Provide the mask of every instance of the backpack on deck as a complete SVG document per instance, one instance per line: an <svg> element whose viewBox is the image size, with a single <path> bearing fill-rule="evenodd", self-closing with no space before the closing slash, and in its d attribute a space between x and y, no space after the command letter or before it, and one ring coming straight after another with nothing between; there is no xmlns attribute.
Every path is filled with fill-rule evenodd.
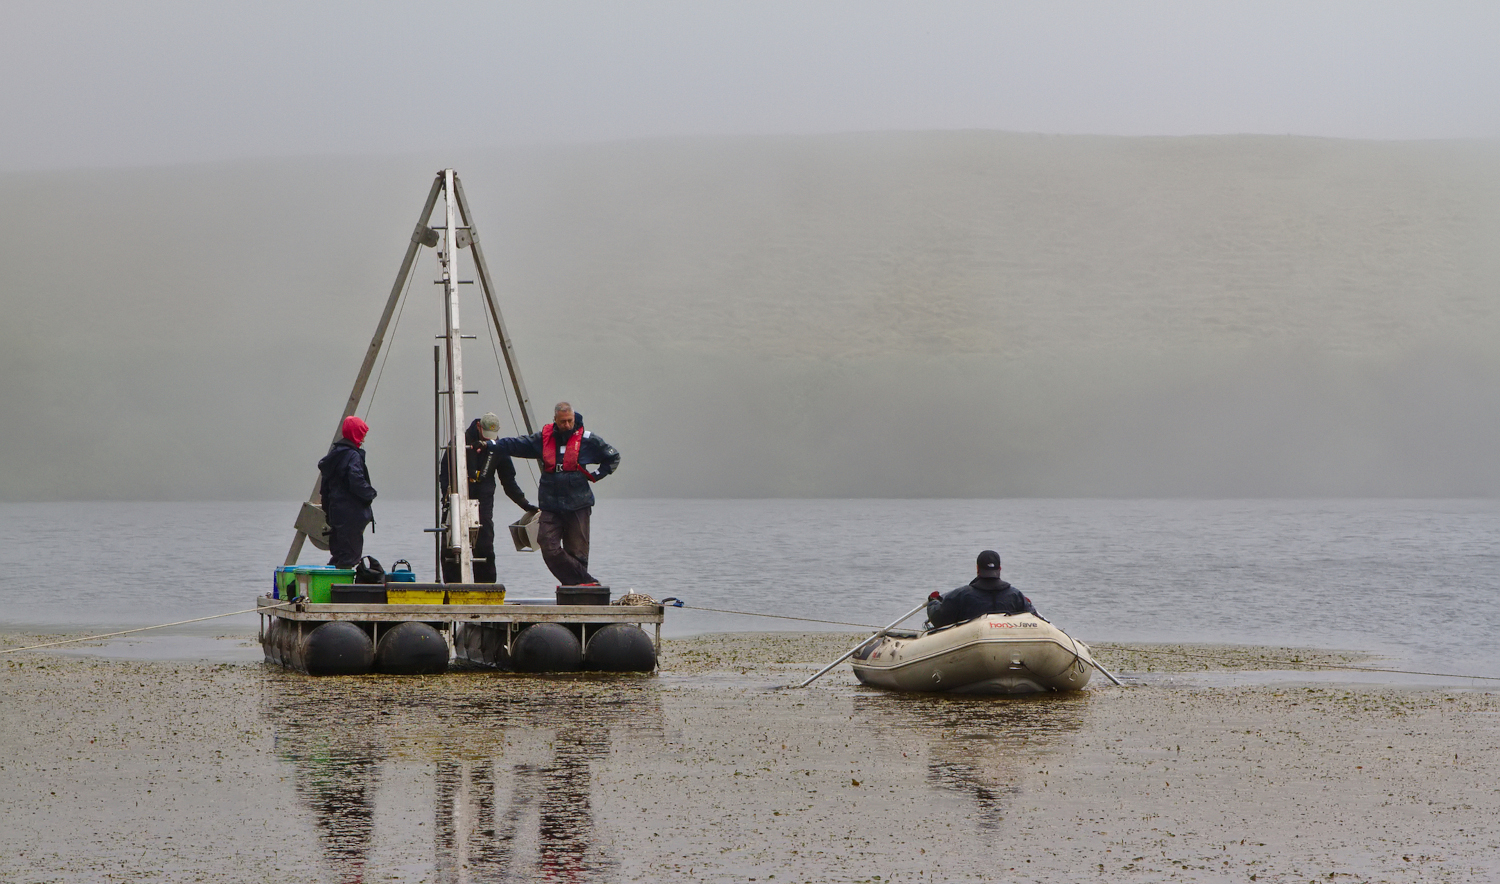
<svg viewBox="0 0 1500 884"><path fill-rule="evenodd" d="M386 572L378 560L370 556L365 556L356 564L354 583L359 584L384 584Z"/></svg>

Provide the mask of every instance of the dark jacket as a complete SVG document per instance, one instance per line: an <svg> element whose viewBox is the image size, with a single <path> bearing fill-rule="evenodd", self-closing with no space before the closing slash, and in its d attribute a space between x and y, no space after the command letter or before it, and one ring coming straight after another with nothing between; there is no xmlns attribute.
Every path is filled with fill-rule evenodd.
<svg viewBox="0 0 1500 884"><path fill-rule="evenodd" d="M970 584L955 589L928 604L928 619L935 628L965 621L988 614L1010 614L1029 613L1037 616L1036 610L1029 599L1018 589L998 578L976 577Z"/></svg>
<svg viewBox="0 0 1500 884"><path fill-rule="evenodd" d="M508 498L523 509L532 509L523 489L516 482L516 468L510 457L497 451L484 440L476 418L465 431L466 457L468 472L468 497L478 500L493 500L497 476ZM445 496L448 492L449 454L445 448L440 465L439 484L440 490Z"/></svg>
<svg viewBox="0 0 1500 884"><path fill-rule="evenodd" d="M326 519L330 525L361 525L373 521L373 513L370 505L377 493L370 483L366 469L365 452L348 440L342 439L333 444L318 465L321 475L321 496Z"/></svg>
<svg viewBox="0 0 1500 884"><path fill-rule="evenodd" d="M538 505L541 510L551 512L569 512L593 506L595 501L588 478L579 471L549 472L542 471L538 486ZM599 437L586 430L575 427L574 433L583 432L584 436L579 447L579 464L596 464L600 467L594 474L596 478L602 479L616 470L620 461L620 453ZM500 438L489 444L505 455L541 460L543 443L541 431L528 436ZM555 439L558 444L565 444L571 435Z"/></svg>

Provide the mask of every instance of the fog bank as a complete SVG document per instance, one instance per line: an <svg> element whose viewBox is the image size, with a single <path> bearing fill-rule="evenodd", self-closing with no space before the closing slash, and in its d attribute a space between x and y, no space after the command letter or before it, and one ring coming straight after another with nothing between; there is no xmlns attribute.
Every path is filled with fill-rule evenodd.
<svg viewBox="0 0 1500 884"><path fill-rule="evenodd" d="M566 397L625 458L600 493L621 496L1459 496L1500 494L1500 383L1500 149L1488 143L1381 143L1269 137L1105 138L972 132L653 142L380 159L359 158L0 176L0 460L0 499L291 498L306 494L394 275L433 171L449 163L462 174L532 396L541 411ZM384 495L423 496L431 470L431 350L440 315L431 251L424 254L369 413L371 474ZM473 414L506 406L475 298L465 303Z"/></svg>

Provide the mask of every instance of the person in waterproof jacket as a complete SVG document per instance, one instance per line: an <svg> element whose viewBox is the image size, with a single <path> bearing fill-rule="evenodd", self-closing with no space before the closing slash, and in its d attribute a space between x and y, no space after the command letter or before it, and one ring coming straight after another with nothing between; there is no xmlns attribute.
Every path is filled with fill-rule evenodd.
<svg viewBox="0 0 1500 884"><path fill-rule="evenodd" d="M539 520L538 541L546 564L561 585L585 585L598 583L588 572L590 517L595 500L590 485L617 470L620 460L619 452L599 437L583 429L581 415L576 415L569 403L560 401L554 408L554 422L529 436L500 438L489 444L505 455L540 460L542 468L538 489ZM598 471L587 470L587 464L598 464Z"/></svg>
<svg viewBox="0 0 1500 884"><path fill-rule="evenodd" d="M345 418L341 426L341 439L335 442L318 465L321 476L322 505L329 528L330 564L341 568L353 568L362 558L364 527L374 521L371 505L377 493L369 481L364 451L360 448L369 428L363 419L351 415Z"/></svg>
<svg viewBox="0 0 1500 884"><path fill-rule="evenodd" d="M1000 579L1001 561L999 554L992 550L984 550L978 556L976 562L977 575L973 581L946 594L934 592L929 596L927 612L929 622L935 628L965 621L988 614L1012 614L1027 613L1040 616L1029 599L1019 589Z"/></svg>
<svg viewBox="0 0 1500 884"><path fill-rule="evenodd" d="M496 582L494 506L497 477L507 497L523 510L532 512L536 510L516 481L516 468L510 457L492 449L486 442L498 438L500 424L496 414L489 413L471 422L465 431L468 498L478 501L480 528L473 550L473 577L476 582ZM441 459L439 483L445 504L449 488L449 455L446 449ZM461 578L459 563L444 556L443 566L445 583L459 582Z"/></svg>

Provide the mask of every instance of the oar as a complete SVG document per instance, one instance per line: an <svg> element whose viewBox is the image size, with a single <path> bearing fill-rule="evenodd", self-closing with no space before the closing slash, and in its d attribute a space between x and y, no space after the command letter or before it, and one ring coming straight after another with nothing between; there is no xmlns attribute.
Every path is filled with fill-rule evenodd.
<svg viewBox="0 0 1500 884"><path fill-rule="evenodd" d="M923 603L855 646L797 687L804 688L823 675L830 671L859 650L873 641L877 640L899 624L917 613L926 609L927 603Z"/></svg>
<svg viewBox="0 0 1500 884"><path fill-rule="evenodd" d="M1116 685L1122 685L1121 681L1107 670L1090 656L1088 662L1092 665L1112 681Z"/></svg>
<svg viewBox="0 0 1500 884"><path fill-rule="evenodd" d="M1075 641L1074 654L1080 659L1086 659L1088 663L1109 678L1114 685L1122 685L1121 681L1107 670L1103 666L1093 659L1091 651L1087 650L1087 646L1085 644L1085 654L1081 655L1077 653L1077 642Z"/></svg>

